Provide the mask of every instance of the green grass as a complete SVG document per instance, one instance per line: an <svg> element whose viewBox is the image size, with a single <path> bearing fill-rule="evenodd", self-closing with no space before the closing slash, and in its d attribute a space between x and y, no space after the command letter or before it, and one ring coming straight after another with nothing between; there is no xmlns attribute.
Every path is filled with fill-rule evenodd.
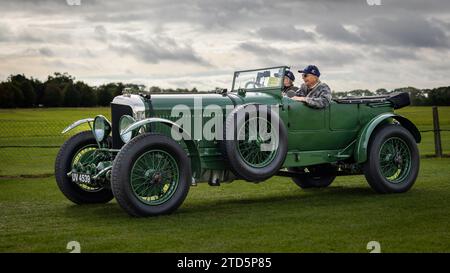
<svg viewBox="0 0 450 273"><path fill-rule="evenodd" d="M0 109L0 146L28 145L51 146L60 146L71 135L77 132L89 129L88 125L84 125L77 128L66 135L61 135L61 131L73 122L77 120L89 117L93 117L98 114L104 115L110 119L110 107L103 107L101 108L65 108L31 109ZM53 166L56 155L59 149L57 148L0 148L0 176L22 175L51 174L53 171Z"/></svg>
<svg viewBox="0 0 450 273"><path fill-rule="evenodd" d="M53 177L36 179L4 179L0 181L0 252L67 252L66 243L73 240L80 242L82 252L368 252L365 247L369 241L380 241L382 252L448 252L450 243L450 167L450 159L423 159L419 177L414 187L407 193L402 194L380 195L373 193L362 176L340 177L327 189L302 190L287 178L276 177L258 185L238 181L215 188L204 184L191 188L188 197L180 209L171 215L152 218L132 218L125 214L114 201L107 204L78 206L69 202L58 190Z"/></svg>

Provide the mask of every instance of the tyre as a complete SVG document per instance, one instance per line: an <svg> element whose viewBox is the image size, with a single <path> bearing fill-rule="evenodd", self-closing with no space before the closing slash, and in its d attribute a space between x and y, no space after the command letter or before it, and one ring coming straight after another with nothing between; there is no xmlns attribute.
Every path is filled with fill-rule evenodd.
<svg viewBox="0 0 450 273"><path fill-rule="evenodd" d="M224 127L224 136L225 140L221 142L222 153L234 174L238 177L248 181L257 182L265 180L271 177L279 171L286 157L287 151L287 132L283 122L279 118L277 113L270 111L269 107L262 105L251 105L246 107L242 106L235 109L227 116ZM259 126L266 126L265 134L263 128ZM253 107L250 109L245 109L249 107Z"/></svg>
<svg viewBox="0 0 450 273"><path fill-rule="evenodd" d="M304 168L288 168L288 171L294 172L298 172L298 175L296 177L292 177L293 182L301 188L305 189L308 188L324 188L329 186L333 182L336 177L336 168L330 165L326 164L325 165L321 165ZM304 172L306 168L307 172Z"/></svg>
<svg viewBox="0 0 450 273"><path fill-rule="evenodd" d="M96 164L97 157L92 156L98 148L98 145L91 131L84 131L73 136L64 143L61 147L56 158L55 165L55 176L57 184L62 193L71 201L77 204L83 204L106 203L113 199L113 195L110 189L99 186L91 186L84 184L79 184L72 182L72 179L67 175L73 168L75 164Z"/></svg>
<svg viewBox="0 0 450 273"><path fill-rule="evenodd" d="M389 125L382 127L374 132L369 142L368 151L368 159L364 164L363 168L365 176L372 189L379 193L400 193L408 191L414 184L418 174L420 162L419 152L415 140L409 131L400 125Z"/></svg>
<svg viewBox="0 0 450 273"><path fill-rule="evenodd" d="M190 162L188 155L176 141L164 135L151 133L145 133L134 138L122 148L116 157L113 164L111 179L111 185L113 193L119 205L129 214L136 217L153 216L171 213L179 207L187 196L192 178Z"/></svg>

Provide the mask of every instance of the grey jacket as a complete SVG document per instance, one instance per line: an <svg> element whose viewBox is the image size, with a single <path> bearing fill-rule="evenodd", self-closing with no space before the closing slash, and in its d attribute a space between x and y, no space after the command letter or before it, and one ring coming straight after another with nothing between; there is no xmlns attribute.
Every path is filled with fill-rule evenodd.
<svg viewBox="0 0 450 273"><path fill-rule="evenodd" d="M309 88L304 84L303 83L297 92L296 91L297 96L302 96L306 97L306 104L311 107L314 108L320 109L321 108L325 108L330 104L331 100L331 91L328 85L319 81L317 85L311 89L307 89Z"/></svg>
<svg viewBox="0 0 450 273"><path fill-rule="evenodd" d="M296 93L299 91L299 88L292 85L293 86L288 87L284 87L283 92L282 90L282 95L285 96L286 96L289 91L292 91Z"/></svg>

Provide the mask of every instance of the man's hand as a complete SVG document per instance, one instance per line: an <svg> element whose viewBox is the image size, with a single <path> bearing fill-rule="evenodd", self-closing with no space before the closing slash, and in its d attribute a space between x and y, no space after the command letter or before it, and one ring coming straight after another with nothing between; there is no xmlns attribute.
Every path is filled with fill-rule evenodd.
<svg viewBox="0 0 450 273"><path fill-rule="evenodd" d="M306 101L306 97L300 96L295 96L291 98L291 99L301 102L305 102Z"/></svg>

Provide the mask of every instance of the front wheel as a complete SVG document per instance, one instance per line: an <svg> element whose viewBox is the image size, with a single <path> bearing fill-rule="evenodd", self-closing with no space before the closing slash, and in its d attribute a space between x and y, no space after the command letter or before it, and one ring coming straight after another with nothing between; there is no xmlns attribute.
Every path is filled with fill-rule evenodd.
<svg viewBox="0 0 450 273"><path fill-rule="evenodd" d="M91 165L96 166L102 159L102 155L98 151L98 145L91 131L84 131L73 136L63 144L58 153L55 163L55 176L57 184L62 193L70 200L77 204L82 204L105 203L109 202L113 197L111 190L100 185L75 183L68 175L76 166L80 166L86 169ZM111 141L108 139L108 146Z"/></svg>
<svg viewBox="0 0 450 273"><path fill-rule="evenodd" d="M408 191L414 184L418 174L420 161L419 152L415 140L409 131L400 125L389 125L379 129L371 138L368 150L368 159L364 166L364 174L370 186L378 193L400 193Z"/></svg>
<svg viewBox="0 0 450 273"><path fill-rule="evenodd" d="M133 139L122 148L115 159L112 170L111 186L115 197L120 206L129 214L136 217L149 216L153 216L171 213L179 207L187 196L192 178L189 158L186 153L178 143L169 137L159 134L147 133L138 136Z"/></svg>

